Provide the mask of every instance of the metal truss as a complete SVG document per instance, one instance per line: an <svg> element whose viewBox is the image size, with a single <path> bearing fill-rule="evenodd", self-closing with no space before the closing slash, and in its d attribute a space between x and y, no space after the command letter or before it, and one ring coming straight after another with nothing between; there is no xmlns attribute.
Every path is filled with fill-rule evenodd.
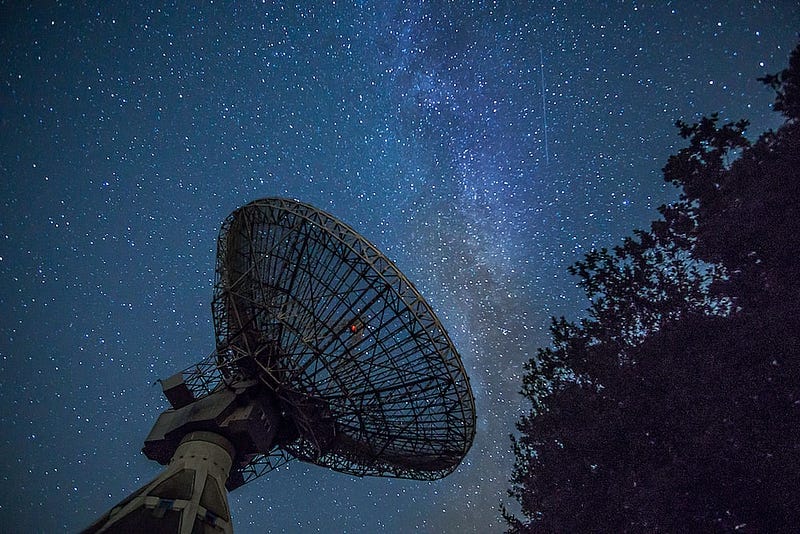
<svg viewBox="0 0 800 534"><path fill-rule="evenodd" d="M292 457L351 474L435 480L453 471L471 446L475 430L475 405L469 382L459 356L440 321L410 281L383 254L350 227L325 212L291 199L269 198L253 202L235 211L223 224L219 235L214 296L212 305L217 347L215 353L184 373L196 397L208 393L228 380L257 378L275 395L290 432L283 432L274 447L240 474L246 482Z"/></svg>

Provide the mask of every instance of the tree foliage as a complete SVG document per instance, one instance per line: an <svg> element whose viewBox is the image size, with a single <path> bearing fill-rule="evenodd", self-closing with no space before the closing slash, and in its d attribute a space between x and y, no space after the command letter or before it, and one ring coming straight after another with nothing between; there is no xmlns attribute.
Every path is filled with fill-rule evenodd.
<svg viewBox="0 0 800 534"><path fill-rule="evenodd" d="M762 80L776 91L775 109L785 116L782 128L762 135L751 145L745 136L746 120L722 125L715 114L695 124L676 123L688 145L667 160L663 178L681 188L679 201L659 209L662 217L615 248L592 251L570 269L589 298L588 317L578 322L554 318L551 327L553 344L527 363L521 391L533 407L518 423L519 438L512 438L516 461L509 492L521 505L522 519L503 509L511 533L532 532L789 531L800 523L800 248L800 45L792 52L788 69Z"/></svg>

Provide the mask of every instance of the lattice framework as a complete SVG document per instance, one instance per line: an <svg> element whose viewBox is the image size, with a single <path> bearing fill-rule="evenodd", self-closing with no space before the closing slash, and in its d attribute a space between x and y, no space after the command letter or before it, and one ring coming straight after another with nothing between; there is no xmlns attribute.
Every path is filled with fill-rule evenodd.
<svg viewBox="0 0 800 534"><path fill-rule="evenodd" d="M199 364L194 372L187 372L198 391L213 389L220 380L258 378L276 397L296 431L291 440L277 444L271 454L253 459L251 470L260 473L271 468L277 456L291 456L350 474L435 479L452 472L469 449L475 432L474 402L464 367L443 326L414 286L385 256L350 227L321 210L293 200L272 198L255 201L235 211L223 224L219 235L213 311L217 345L215 360ZM212 364L216 369L198 369Z"/></svg>

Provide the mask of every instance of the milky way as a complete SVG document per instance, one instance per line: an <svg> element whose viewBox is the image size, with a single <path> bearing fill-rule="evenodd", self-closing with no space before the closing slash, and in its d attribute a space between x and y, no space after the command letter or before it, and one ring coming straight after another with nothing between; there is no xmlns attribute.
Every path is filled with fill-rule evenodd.
<svg viewBox="0 0 800 534"><path fill-rule="evenodd" d="M655 208L676 194L661 182L660 169L680 142L672 123L719 111L724 119L750 118L753 135L780 122L770 110L771 94L755 78L782 69L796 40L800 11L794 2L728 2L722 11L676 2L609 2L606 7L588 7L586 2L334 2L291 5L211 3L144 8L135 3L103 3L92 8L63 3L0 6L0 123L1 215L0 220L0 358L3 487L0 520L18 531L76 531L159 472L139 451L145 436L166 402L155 382L205 357L214 348L210 306L217 230L230 211L257 197L287 196L311 203L349 223L393 259L436 309L462 355L476 395L479 430L472 450L456 473L436 483L356 478L293 462L230 494L236 532L501 532L499 511L512 465L508 435L526 406L518 393L522 366L547 340L549 315L576 315L586 306L565 268L593 246L612 245L656 216Z"/></svg>

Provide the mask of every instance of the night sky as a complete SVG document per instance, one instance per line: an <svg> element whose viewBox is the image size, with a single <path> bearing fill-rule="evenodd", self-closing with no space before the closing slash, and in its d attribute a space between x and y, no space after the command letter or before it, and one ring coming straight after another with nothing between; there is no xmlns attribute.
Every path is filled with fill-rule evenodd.
<svg viewBox="0 0 800 534"><path fill-rule="evenodd" d="M656 216L655 207L676 196L659 171L681 142L672 123L719 111L724 119L750 118L752 138L781 121L770 109L773 94L755 78L784 68L800 27L797 2L378 2L346 0L326 3L182 2L157 9L142 8L139 2L97 2L88 8L73 2L0 2L0 419L0 524L5 532L78 531L161 470L139 452L145 437L166 403L156 382L207 356L214 346L210 307L217 232L223 219L235 208L259 197L284 196L306 201L346 221L394 260L438 312L461 354L477 397L478 427L474 446L455 474L436 482L351 477L295 461L230 494L236 532L497 532L504 528L498 514L512 466L508 435L526 405L518 394L522 364L547 342L549 315L577 316L586 304L565 268L593 246L612 245Z"/></svg>

